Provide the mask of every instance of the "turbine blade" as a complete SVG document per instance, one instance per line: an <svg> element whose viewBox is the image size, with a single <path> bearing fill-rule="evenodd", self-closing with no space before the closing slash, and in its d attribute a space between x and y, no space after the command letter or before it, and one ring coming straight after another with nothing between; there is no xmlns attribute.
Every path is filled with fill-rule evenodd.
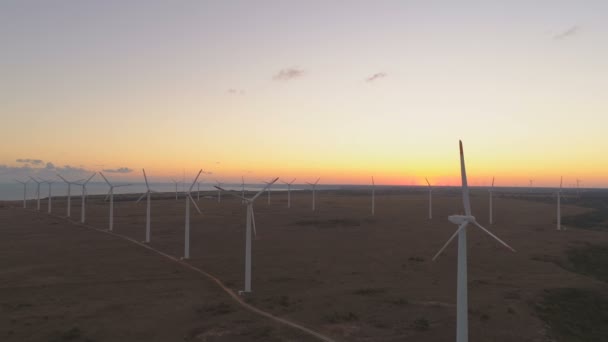
<svg viewBox="0 0 608 342"><path fill-rule="evenodd" d="M493 189L494 185L495 178L493 176L492 183L491 187L492 186Z"/></svg>
<svg viewBox="0 0 608 342"><path fill-rule="evenodd" d="M69 183L65 178L58 174L57 175L58 177L62 179L65 183Z"/></svg>
<svg viewBox="0 0 608 342"><path fill-rule="evenodd" d="M203 214L202 213L200 209L196 203L196 202L192 197L190 193L187 194L189 195L187 195L190 200L194 206L195 208L199 213L199 214Z"/></svg>
<svg viewBox="0 0 608 342"><path fill-rule="evenodd" d="M371 179L372 177L372 185L375 185L374 177L372 175Z"/></svg>
<svg viewBox="0 0 608 342"><path fill-rule="evenodd" d="M93 173L83 184L87 184L96 174L97 173Z"/></svg>
<svg viewBox="0 0 608 342"><path fill-rule="evenodd" d="M108 185L112 186L112 185L108 180L103 174L104 173L100 172L99 173Z"/></svg>
<svg viewBox="0 0 608 342"><path fill-rule="evenodd" d="M429 187L431 187L431 185L427 178L425 176L425 179Z"/></svg>
<svg viewBox="0 0 608 342"><path fill-rule="evenodd" d="M316 185L320 180L320 177L319 177L314 184Z"/></svg>
<svg viewBox="0 0 608 342"><path fill-rule="evenodd" d="M516 252L516 250L511 247L495 235L485 228L475 221L472 222L477 226L477 227L481 229L496 240L504 246L511 250L511 251Z"/></svg>
<svg viewBox="0 0 608 342"><path fill-rule="evenodd" d="M189 192L191 192L198 179L199 178L201 173L202 173L202 169L200 169L199 172L195 178L192 184L189 189Z"/></svg>
<svg viewBox="0 0 608 342"><path fill-rule="evenodd" d="M254 238L257 238L257 233L256 229L254 213L253 208L254 207L250 204L251 205L250 212L252 224L254 236Z"/></svg>
<svg viewBox="0 0 608 342"><path fill-rule="evenodd" d="M562 188L563 179L563 175L560 179L560 192Z"/></svg>
<svg viewBox="0 0 608 342"><path fill-rule="evenodd" d="M214 186L215 188L219 190L227 193L228 194L246 201L250 201L248 199L238 194L233 191L229 191L222 188L218 186Z"/></svg>
<svg viewBox="0 0 608 342"><path fill-rule="evenodd" d="M436 254L432 259L434 262L437 258L450 243L458 234L458 233L468 225L468 221L467 221L463 223L459 226L459 227L448 240L443 246Z"/></svg>
<svg viewBox="0 0 608 342"><path fill-rule="evenodd" d="M104 200L105 201L107 201L110 196L110 195L112 191L112 185L109 191Z"/></svg>
<svg viewBox="0 0 608 342"><path fill-rule="evenodd" d="M136 202L136 204L138 203L146 196L148 192L143 193L141 196L140 196Z"/></svg>
<svg viewBox="0 0 608 342"><path fill-rule="evenodd" d="M143 173L145 181L146 186L148 190L149 191L150 191L149 184L147 179L147 175L146 174L145 169L142 168Z"/></svg>
<svg viewBox="0 0 608 342"><path fill-rule="evenodd" d="M471 207L470 202L468 185L467 180L465 163L463 149L462 141L459 141L460 151L461 171L462 183L463 205L464 203L465 214L468 216L472 216L471 211Z"/></svg>
<svg viewBox="0 0 608 342"><path fill-rule="evenodd" d="M276 178L270 182L261 190L255 195L251 198L251 201L253 201L268 189L271 185L275 183L279 178L278 177Z"/></svg>
<svg viewBox="0 0 608 342"><path fill-rule="evenodd" d="M296 178L295 178L288 184L293 184L291 183L295 182Z"/></svg>

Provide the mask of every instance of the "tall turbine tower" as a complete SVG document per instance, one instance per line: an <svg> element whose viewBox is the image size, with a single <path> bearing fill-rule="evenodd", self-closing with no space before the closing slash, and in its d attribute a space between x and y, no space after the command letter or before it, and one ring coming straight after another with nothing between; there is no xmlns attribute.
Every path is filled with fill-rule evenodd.
<svg viewBox="0 0 608 342"><path fill-rule="evenodd" d="M26 199L27 193L27 183L29 183L29 181L25 181L15 180L17 182L22 184L23 186L23 208L26 208L27 198Z"/></svg>
<svg viewBox="0 0 608 342"><path fill-rule="evenodd" d="M64 178L60 175L58 173L58 177L59 177L68 185L67 194L67 215L65 216L70 217L71 215L71 185L78 185L78 182L82 180L73 181L69 181Z"/></svg>
<svg viewBox="0 0 608 342"><path fill-rule="evenodd" d="M40 211L40 187L42 182L30 176L29 177L30 179L35 182L37 187L36 186L37 202L37 211Z"/></svg>
<svg viewBox="0 0 608 342"><path fill-rule="evenodd" d="M432 187L430 183L426 177L425 179L426 181L428 186L429 200L429 219L432 219Z"/></svg>
<svg viewBox="0 0 608 342"><path fill-rule="evenodd" d="M371 211L372 215L375 215L375 183L373 175L371 179L372 181L372 194Z"/></svg>
<svg viewBox="0 0 608 342"><path fill-rule="evenodd" d="M96 173L93 173L90 177L80 184L82 186L81 205L81 223L84 223L85 221L85 206L86 190L86 186L89 181L94 177Z"/></svg>
<svg viewBox="0 0 608 342"><path fill-rule="evenodd" d="M51 213L52 207L52 185L54 182L55 181L45 179L45 180L42 181L47 184L48 184L48 200L47 205L48 203L48 207L47 209L49 214Z"/></svg>
<svg viewBox="0 0 608 342"><path fill-rule="evenodd" d="M139 203L144 197L147 197L146 221L146 225L145 238L144 242L149 244L150 240L150 234L151 236L150 227L151 204L151 192L155 192L150 189L149 185L145 171L146 170L142 168L143 173L147 190L135 203Z"/></svg>
<svg viewBox="0 0 608 342"><path fill-rule="evenodd" d="M295 177L290 183L282 181L283 183L287 185L287 207L290 208L291 204L291 198L290 194L291 186L296 179Z"/></svg>
<svg viewBox="0 0 608 342"><path fill-rule="evenodd" d="M194 200L191 195L192 190L203 170L201 169L194 180L192 184L188 190L185 195L185 237L184 254L183 259L190 259L190 201L199 213L199 214L203 214L202 213Z"/></svg>
<svg viewBox="0 0 608 342"><path fill-rule="evenodd" d="M316 209L316 192L316 186L318 183L320 179L319 177L314 183L311 183L307 182L307 184L311 185L312 189L312 211L315 211Z"/></svg>
<svg viewBox="0 0 608 342"><path fill-rule="evenodd" d="M437 258L455 237L458 236L457 284L457 321L456 342L468 342L468 301L467 278L467 248L466 229L469 224L475 225L507 248L514 252L516 251L478 223L472 214L469 195L466 173L462 142L460 142L460 154L463 200L465 215L452 215L448 217L449 221L459 226L456 231L433 258L433 262Z"/></svg>
<svg viewBox="0 0 608 342"><path fill-rule="evenodd" d="M560 200L561 202L562 193L563 175L560 179L560 187L556 194L557 196L557 231L562 230L561 225L561 205Z"/></svg>
<svg viewBox="0 0 608 342"><path fill-rule="evenodd" d="M238 293L251 293L251 284L252 246L252 227L253 229L253 233L256 234L255 227L255 223L253 207L254 202L260 195L264 193L269 186L275 183L279 179L277 177L251 198L246 198L233 193L229 193L234 196L238 197L245 201L247 205L246 218L246 234L245 257L245 283L244 290ZM220 187L215 186L219 190L226 191Z"/></svg>
<svg viewBox="0 0 608 342"><path fill-rule="evenodd" d="M130 186L132 184L127 184L117 185L110 183L106 177L100 172L100 174L105 181L109 186L110 188L108 193L106 197L106 200L109 196L110 201L109 222L108 230L113 232L113 215L114 207L113 203L114 189L115 188L126 186Z"/></svg>

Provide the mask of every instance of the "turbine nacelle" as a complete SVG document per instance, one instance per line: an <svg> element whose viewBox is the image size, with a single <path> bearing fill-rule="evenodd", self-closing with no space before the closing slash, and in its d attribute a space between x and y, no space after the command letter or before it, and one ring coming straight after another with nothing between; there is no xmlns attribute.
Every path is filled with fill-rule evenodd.
<svg viewBox="0 0 608 342"><path fill-rule="evenodd" d="M466 222L471 223L476 222L476 218L474 216L470 215L450 215L448 218L449 221L457 225L461 225Z"/></svg>

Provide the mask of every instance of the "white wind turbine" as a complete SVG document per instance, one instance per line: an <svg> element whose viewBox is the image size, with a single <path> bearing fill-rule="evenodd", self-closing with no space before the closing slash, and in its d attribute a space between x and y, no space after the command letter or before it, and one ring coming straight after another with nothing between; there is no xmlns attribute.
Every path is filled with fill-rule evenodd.
<svg viewBox="0 0 608 342"><path fill-rule="evenodd" d="M432 219L432 187L430 183L426 177L425 179L428 185L429 197L429 219Z"/></svg>
<svg viewBox="0 0 608 342"><path fill-rule="evenodd" d="M43 182L47 184L48 184L48 211L49 215L51 213L52 203L52 194L51 192L52 184L55 182L50 180L44 180L43 178Z"/></svg>
<svg viewBox="0 0 608 342"><path fill-rule="evenodd" d="M315 205L316 197L316 186L318 183L320 179L319 177L314 183L310 183L308 182L306 183L312 186L312 211L315 211L316 207Z"/></svg>
<svg viewBox="0 0 608 342"><path fill-rule="evenodd" d="M85 223L85 206L86 190L86 186L89 181L97 174L93 173L90 177L83 182L78 185L82 185L81 206L81 223Z"/></svg>
<svg viewBox="0 0 608 342"><path fill-rule="evenodd" d="M26 194L27 189L27 185L29 182L30 181L26 181L14 180L17 182L22 184L23 186L23 208L26 208L26 198L27 192Z"/></svg>
<svg viewBox="0 0 608 342"><path fill-rule="evenodd" d="M269 186L266 187L267 191L267 204L270 205L271 191L271 186L270 182L269 182L264 181L262 182Z"/></svg>
<svg viewBox="0 0 608 342"><path fill-rule="evenodd" d="M253 229L253 234L256 235L255 221L253 208L253 204L256 199L270 186L276 182L280 178L276 177L273 181L269 182L266 186L250 199L231 193L232 195L242 199L247 205L246 218L246 233L245 256L245 283L244 290L239 293L251 293L251 267L252 263L251 259L252 249L252 227ZM227 191L219 187L216 186L217 189L221 191Z"/></svg>
<svg viewBox="0 0 608 342"><path fill-rule="evenodd" d="M146 170L142 168L143 173L147 190L135 203L139 203L144 197L147 197L146 223L145 243L149 243L150 241L150 225L151 203L151 192L155 192L150 189L149 185L145 171Z"/></svg>
<svg viewBox="0 0 608 342"><path fill-rule="evenodd" d="M563 175L560 179L560 187L557 193L557 230L562 230L561 225L561 202L562 193Z"/></svg>
<svg viewBox="0 0 608 342"><path fill-rule="evenodd" d="M173 178L171 179L172 181L175 185L175 199L177 202L178 198L178 186L179 182L175 180Z"/></svg>
<svg viewBox="0 0 608 342"><path fill-rule="evenodd" d="M59 177L68 185L67 194L67 217L70 217L71 213L71 186L72 184L77 185L80 180L72 182L69 181L64 178L60 175L58 173L58 177Z"/></svg>
<svg viewBox="0 0 608 342"><path fill-rule="evenodd" d="M221 201L221 190L218 189L217 192L218 190L217 200L218 198L218 203L222 202ZM218 186L220 189L222 184L218 181L216 180L217 186L214 187L218 188Z"/></svg>
<svg viewBox="0 0 608 342"><path fill-rule="evenodd" d="M375 215L375 183L373 175L372 178L372 198L371 209L372 215Z"/></svg>
<svg viewBox="0 0 608 342"><path fill-rule="evenodd" d="M201 169L192 184L188 190L185 195L185 239L184 254L183 259L190 259L190 201L199 213L199 214L203 214L202 213L194 200L191 195L192 190L203 170Z"/></svg>
<svg viewBox="0 0 608 342"><path fill-rule="evenodd" d="M113 204L114 188L126 186L130 186L132 184L125 184L117 185L111 184L108 180L103 174L101 171L100 174L105 181L110 187L109 191L106 197L106 200L109 196L110 201L109 222L109 231L113 231L113 212L114 208Z"/></svg>
<svg viewBox="0 0 608 342"><path fill-rule="evenodd" d="M37 202L37 211L40 211L40 187L42 182L30 176L29 177L30 179L35 182L37 187L36 186Z"/></svg>
<svg viewBox="0 0 608 342"><path fill-rule="evenodd" d="M489 223L492 224L493 224L493 199L494 183L495 179L493 176L491 187L489 190Z"/></svg>
<svg viewBox="0 0 608 342"><path fill-rule="evenodd" d="M290 208L291 199L290 198L290 192L291 186L296 179L295 177L290 183L282 181L283 183L287 185L287 193L288 195L287 199L288 199L287 203L287 207Z"/></svg>
<svg viewBox="0 0 608 342"><path fill-rule="evenodd" d="M466 173L462 143L460 140L460 154L463 200L465 215L452 215L448 217L449 221L459 226L456 231L433 258L433 262L437 258L455 237L458 236L457 282L457 321L456 342L468 342L468 301L467 278L467 250L466 227L470 224L475 225L507 248L514 252L516 251L477 222L474 216L472 216Z"/></svg>

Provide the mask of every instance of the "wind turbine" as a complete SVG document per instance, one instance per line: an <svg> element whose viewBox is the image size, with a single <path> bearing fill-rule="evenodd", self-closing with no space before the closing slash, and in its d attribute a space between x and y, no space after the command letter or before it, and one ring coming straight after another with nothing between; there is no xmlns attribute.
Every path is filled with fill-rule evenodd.
<svg viewBox="0 0 608 342"><path fill-rule="evenodd" d="M560 179L560 187L557 193L557 230L562 230L561 227L561 205L560 200L561 202L562 193L563 175Z"/></svg>
<svg viewBox="0 0 608 342"><path fill-rule="evenodd" d="M52 199L51 188L54 181L48 180L44 180L43 178L43 182L47 184L48 184L48 212L50 215L51 211L52 203Z"/></svg>
<svg viewBox="0 0 608 342"><path fill-rule="evenodd" d="M463 200L465 215L452 215L448 217L449 221L459 226L456 231L433 258L433 262L437 258L456 236L458 236L457 284L457 321L456 342L468 342L468 301L467 278L467 264L466 227L470 224L475 225L507 248L514 252L516 251L477 222L474 216L472 216L466 173L462 143L460 140L460 154Z"/></svg>
<svg viewBox="0 0 608 342"><path fill-rule="evenodd" d="M296 179L295 177L290 183L282 181L283 183L287 185L287 191L288 195L287 199L288 199L287 203L287 207L290 208L290 190L291 186Z"/></svg>
<svg viewBox="0 0 608 342"><path fill-rule="evenodd" d="M26 208L26 195L27 185L29 182L30 181L26 181L14 180L22 184L24 188L23 193L23 208Z"/></svg>
<svg viewBox="0 0 608 342"><path fill-rule="evenodd" d="M493 224L493 200L494 182L495 178L493 176L491 187L489 190L489 223L492 224Z"/></svg>
<svg viewBox="0 0 608 342"><path fill-rule="evenodd" d="M529 191L531 194L533 185L534 180L530 179L529 182Z"/></svg>
<svg viewBox="0 0 608 342"><path fill-rule="evenodd" d="M147 197L147 201L146 222L146 226L145 243L149 243L150 241L150 224L151 202L151 193L154 192L150 189L149 185L145 171L146 170L142 168L143 173L147 190L135 203L139 203L144 197Z"/></svg>
<svg viewBox="0 0 608 342"><path fill-rule="evenodd" d="M430 183L426 177L425 178L425 179L428 185L429 197L429 219L432 219L432 187Z"/></svg>
<svg viewBox="0 0 608 342"><path fill-rule="evenodd" d="M72 184L77 185L80 180L78 181L71 182L67 180L60 175L58 174L59 177L68 185L67 196L67 217L70 217L71 213L71 186Z"/></svg>
<svg viewBox="0 0 608 342"><path fill-rule="evenodd" d="M190 201L199 213L199 214L203 214L202 213L194 200L191 195L192 190L203 170L201 169L192 184L188 190L185 195L185 238L184 255L183 259L190 259Z"/></svg>
<svg viewBox="0 0 608 342"><path fill-rule="evenodd" d="M320 179L319 177L314 183L310 183L308 182L306 183L312 186L312 211L315 211L315 201L316 195L315 197L316 186L318 183Z"/></svg>
<svg viewBox="0 0 608 342"><path fill-rule="evenodd" d="M247 205L246 218L246 233L245 256L245 286L244 290L238 293L251 293L251 271L252 233L252 226L253 228L253 234L256 235L255 221L254 217L253 204L256 199L269 187L276 182L279 178L278 177L266 184L266 186L250 199L238 195L230 192L231 195L241 198ZM217 189L221 191L227 191L220 187L216 186Z"/></svg>
<svg viewBox="0 0 608 342"><path fill-rule="evenodd" d="M222 202L221 201L221 190L218 189L218 196L217 194L218 203ZM216 188L220 187L221 189L221 184L220 182L216 180L217 186L215 186Z"/></svg>
<svg viewBox="0 0 608 342"><path fill-rule="evenodd" d="M37 186L36 190L37 198L37 211L40 211L40 186L42 182L37 180L34 178L30 176L29 177L30 179L35 182Z"/></svg>
<svg viewBox="0 0 608 342"><path fill-rule="evenodd" d="M372 198L371 209L372 215L375 215L375 183L373 175L372 178Z"/></svg>
<svg viewBox="0 0 608 342"><path fill-rule="evenodd" d="M270 204L271 190L271 186L270 182L263 181L263 183L267 184L269 186L265 187L267 188L267 202L269 206Z"/></svg>
<svg viewBox="0 0 608 342"><path fill-rule="evenodd" d="M86 190L86 186L89 181L97 174L95 173L93 173L87 180L82 183L79 184L82 186L81 205L81 223L84 223L85 221L85 204Z"/></svg>
<svg viewBox="0 0 608 342"><path fill-rule="evenodd" d="M109 191L106 197L106 200L109 196L110 202L109 223L109 231L113 231L113 202L114 188L132 185L130 184L114 185L110 183L106 177L100 171L100 174L105 181L110 187Z"/></svg>
<svg viewBox="0 0 608 342"><path fill-rule="evenodd" d="M178 186L179 182L175 180L173 178L171 179L172 181L175 185L175 199L177 202L178 198Z"/></svg>

